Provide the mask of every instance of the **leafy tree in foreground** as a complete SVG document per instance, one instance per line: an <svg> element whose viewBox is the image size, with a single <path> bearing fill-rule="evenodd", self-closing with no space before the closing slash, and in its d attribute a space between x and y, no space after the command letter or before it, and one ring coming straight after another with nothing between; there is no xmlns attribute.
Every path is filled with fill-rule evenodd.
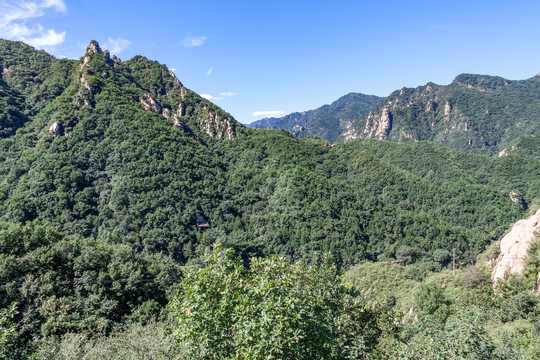
<svg viewBox="0 0 540 360"><path fill-rule="evenodd" d="M392 326L393 317L385 318L391 321L381 322L381 316L386 310L384 306L368 307L359 303L353 290L343 282L335 267L327 257L308 265L301 262L290 264L282 257L252 259L248 271L240 258L234 258L232 250L217 246L206 258L206 267L186 269L182 291L170 305L171 315L180 325L172 333L178 340L188 346L193 357L205 359L336 359L365 357L367 353L374 349L386 326Z"/></svg>

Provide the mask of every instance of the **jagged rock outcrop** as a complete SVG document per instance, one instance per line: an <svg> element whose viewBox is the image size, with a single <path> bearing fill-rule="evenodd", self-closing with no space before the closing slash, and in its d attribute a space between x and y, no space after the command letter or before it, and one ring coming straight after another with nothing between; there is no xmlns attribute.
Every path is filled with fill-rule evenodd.
<svg viewBox="0 0 540 360"><path fill-rule="evenodd" d="M427 103L425 112L435 112L437 108L437 104L433 101L431 100Z"/></svg>
<svg viewBox="0 0 540 360"><path fill-rule="evenodd" d="M142 95L139 101L143 109L148 112L159 113L161 113L162 109L161 106L158 101L153 98L150 94L146 94Z"/></svg>
<svg viewBox="0 0 540 360"><path fill-rule="evenodd" d="M199 123L202 129L210 136L215 137L219 139L225 138L231 140L235 138L235 132L229 119L225 118L221 118L216 114L209 112L208 113L207 117L203 118Z"/></svg>
<svg viewBox="0 0 540 360"><path fill-rule="evenodd" d="M450 115L450 114L452 110L452 106L450 102L448 101L446 101L445 106L444 113L446 116Z"/></svg>
<svg viewBox="0 0 540 360"><path fill-rule="evenodd" d="M88 66L92 58L92 55L98 53L96 54L101 54L103 53L97 41L93 40L89 45L87 49L86 53L79 67L79 71L80 69L81 71Z"/></svg>
<svg viewBox="0 0 540 360"><path fill-rule="evenodd" d="M373 138L377 138L382 140L387 138L392 128L392 122L393 116L388 108L384 108L381 115L378 120L375 115L371 113L368 117L364 130L364 134L368 134L368 137Z"/></svg>
<svg viewBox="0 0 540 360"><path fill-rule="evenodd" d="M58 122L54 122L54 123L50 125L49 130L48 129L49 133L50 134L54 137L60 136L62 132L62 127Z"/></svg>
<svg viewBox="0 0 540 360"><path fill-rule="evenodd" d="M510 153L508 152L516 152L517 148L517 146L515 145L513 145L509 148L511 149L506 148L502 150L498 153L498 157L506 156Z"/></svg>
<svg viewBox="0 0 540 360"><path fill-rule="evenodd" d="M184 110L183 105L184 104L180 103L176 112L173 116L173 125L179 128L183 128L184 125L182 121L182 118L185 114Z"/></svg>
<svg viewBox="0 0 540 360"><path fill-rule="evenodd" d="M521 205L525 208L527 207L526 203L522 195L514 191L510 191L509 194L509 196L512 202L517 203Z"/></svg>
<svg viewBox="0 0 540 360"><path fill-rule="evenodd" d="M526 219L521 220L515 223L510 232L501 239L500 244L500 254L497 259L491 277L492 281L505 280L509 275L516 274L522 274L526 264L526 260L529 255L529 251L538 238L538 232L540 232L540 209L535 214Z"/></svg>

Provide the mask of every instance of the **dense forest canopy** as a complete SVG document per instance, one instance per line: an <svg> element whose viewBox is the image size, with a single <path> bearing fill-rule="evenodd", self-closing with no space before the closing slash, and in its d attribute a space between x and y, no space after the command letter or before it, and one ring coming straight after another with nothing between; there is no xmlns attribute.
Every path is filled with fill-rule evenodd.
<svg viewBox="0 0 540 360"><path fill-rule="evenodd" d="M298 140L286 131L248 129L235 121L229 114L185 87L163 64L138 56L126 62L111 56L94 41L80 60L58 59L19 42L0 40L0 243L0 307L7 308L15 301L19 309L14 318L19 325L14 342L19 358L33 349L27 346L37 335L56 336L75 331L107 332L126 320L143 322L162 310L177 289L183 266L199 264L208 246L216 242L233 249L247 262L250 257L281 255L292 261L310 261L323 253L331 253L337 266L344 269L364 261L395 261L407 266L420 261L439 266L433 259L456 248L458 263L469 262L471 252L479 253L502 235L513 222L523 217L540 196L540 161L532 144L527 152L496 158L467 154L429 142L397 143L371 140L335 145L313 135ZM196 212L204 211L211 228L202 232L195 227Z"/></svg>

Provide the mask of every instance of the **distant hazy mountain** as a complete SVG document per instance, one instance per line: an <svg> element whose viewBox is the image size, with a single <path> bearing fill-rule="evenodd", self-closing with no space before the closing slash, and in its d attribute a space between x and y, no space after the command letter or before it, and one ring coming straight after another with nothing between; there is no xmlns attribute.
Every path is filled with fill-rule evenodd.
<svg viewBox="0 0 540 360"><path fill-rule="evenodd" d="M264 129L284 129L293 133L295 137L303 137L311 135L315 135L333 143L342 132L346 130L353 120L367 113L383 99L379 97L357 93L350 93L340 98L331 104L323 106L317 109L308 111L292 113L281 118L267 118L256 121L248 125L250 127Z"/></svg>
<svg viewBox="0 0 540 360"><path fill-rule="evenodd" d="M272 124L282 119L280 118L271 117L269 118L265 118L255 121L248 125L250 127L254 128L269 129L273 129L273 127L271 127L271 123Z"/></svg>
<svg viewBox="0 0 540 360"><path fill-rule="evenodd" d="M414 89L406 88L395 91L377 106L367 115L359 117L342 135L338 141L350 141L358 139L374 138L402 142L406 141L429 140L459 150L474 153L494 155L503 150L515 140L523 136L535 134L540 124L540 76L520 81L512 81L499 77L479 75L461 74L449 85L443 86L432 83Z"/></svg>

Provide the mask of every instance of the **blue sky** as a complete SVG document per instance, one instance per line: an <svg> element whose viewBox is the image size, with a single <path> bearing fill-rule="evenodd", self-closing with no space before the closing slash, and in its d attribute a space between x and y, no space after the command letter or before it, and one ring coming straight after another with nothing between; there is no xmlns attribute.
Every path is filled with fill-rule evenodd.
<svg viewBox="0 0 540 360"><path fill-rule="evenodd" d="M0 38L22 40L59 57L80 58L93 38L124 60L139 54L165 64L174 71L185 86L209 98L242 122L247 123L272 114L277 115L317 108L351 92L385 96L397 89L422 85L430 81L440 84L448 84L460 73L491 74L517 80L531 77L540 72L540 1L435 1L321 1L193 0L189 1L89 0L0 0Z"/></svg>

